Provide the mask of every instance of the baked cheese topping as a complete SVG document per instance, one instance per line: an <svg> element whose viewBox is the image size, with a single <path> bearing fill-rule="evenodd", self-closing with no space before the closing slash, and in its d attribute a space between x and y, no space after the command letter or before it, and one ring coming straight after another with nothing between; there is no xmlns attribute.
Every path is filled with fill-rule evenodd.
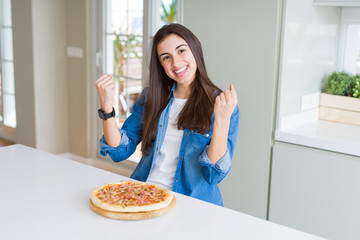
<svg viewBox="0 0 360 240"><path fill-rule="evenodd" d="M160 189L154 185L138 185L133 182L127 182L124 184L109 184L105 185L101 190L100 188L96 195L98 199L104 202L111 204L118 205L123 207L145 205L162 202L166 199L167 195L166 191Z"/></svg>
<svg viewBox="0 0 360 240"><path fill-rule="evenodd" d="M113 211L118 212L140 212L157 210L169 206L173 199L172 193L168 190L155 185L142 182L128 181L119 181L121 182L109 183L104 185L97 188L93 190L90 196L91 201L95 206L105 210Z"/></svg>

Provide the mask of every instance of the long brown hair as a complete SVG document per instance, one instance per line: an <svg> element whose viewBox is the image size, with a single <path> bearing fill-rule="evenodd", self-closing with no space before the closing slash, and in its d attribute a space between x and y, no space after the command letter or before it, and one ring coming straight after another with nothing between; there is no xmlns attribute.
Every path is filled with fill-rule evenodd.
<svg viewBox="0 0 360 240"><path fill-rule="evenodd" d="M157 32L153 38L150 62L148 83L149 87L143 97L146 96L144 122L143 126L141 152L145 155L149 155L148 149L155 141L158 122L161 113L167 105L170 98L171 89L174 83L172 79L167 76L158 58L157 47L163 40L171 34L175 34L184 39L187 43L194 56L197 66L196 76L190 87L190 96L179 116L177 124L179 129L187 129L196 130L203 135L211 126L211 119L214 109L215 97L222 92L209 78L206 70L201 43L193 33L185 27L179 24L170 24L164 26Z"/></svg>

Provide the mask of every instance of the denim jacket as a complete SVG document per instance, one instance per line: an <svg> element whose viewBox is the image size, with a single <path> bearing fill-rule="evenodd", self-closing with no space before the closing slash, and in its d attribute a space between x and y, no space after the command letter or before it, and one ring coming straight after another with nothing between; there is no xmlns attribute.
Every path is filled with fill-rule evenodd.
<svg viewBox="0 0 360 240"><path fill-rule="evenodd" d="M212 126L205 134L201 134L193 130L184 129L184 133L182 138L172 190L173 191L212 203L223 206L223 202L219 188L217 184L227 175L230 170L238 131L239 119L239 110L237 106L232 114L229 128L226 154L215 164L210 161L207 154L212 134ZM116 162L122 161L131 156L134 152L141 139L143 123L144 102L140 102L141 100L146 102L146 98L140 97L134 104L132 113L125 121L123 127L119 130L121 134L121 141L119 147L110 147L106 142L103 136L100 141L100 154L104 156L108 155ZM174 97L173 93L175 85L174 85L171 92L171 96L168 104L161 114L158 123L156 138L149 155L143 156L131 176L133 179L146 182L154 162L157 158L164 139L168 122L170 107L173 101ZM214 122L214 114L211 121ZM146 90L141 94L143 95Z"/></svg>

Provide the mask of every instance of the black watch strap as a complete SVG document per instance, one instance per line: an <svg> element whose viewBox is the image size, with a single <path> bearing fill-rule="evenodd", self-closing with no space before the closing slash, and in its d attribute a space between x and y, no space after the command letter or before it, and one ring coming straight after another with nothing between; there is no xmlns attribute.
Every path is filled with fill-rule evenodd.
<svg viewBox="0 0 360 240"><path fill-rule="evenodd" d="M103 110L99 109L98 112L100 118L104 120L106 120L110 118L115 117L115 111L113 106L112 112L108 113L105 113Z"/></svg>

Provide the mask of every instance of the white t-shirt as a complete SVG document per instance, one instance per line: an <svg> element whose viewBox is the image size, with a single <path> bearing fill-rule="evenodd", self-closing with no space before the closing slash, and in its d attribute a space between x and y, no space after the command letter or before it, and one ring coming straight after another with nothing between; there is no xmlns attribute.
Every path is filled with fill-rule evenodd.
<svg viewBox="0 0 360 240"><path fill-rule="evenodd" d="M181 142L183 135L183 130L177 130L177 121L179 114L183 108L187 100L188 99L176 99L175 97L170 108L169 118L165 136L164 140L159 153L158 157L155 161L148 177L147 182L159 185L163 187L171 190L172 189L174 177L178 160Z"/></svg>

